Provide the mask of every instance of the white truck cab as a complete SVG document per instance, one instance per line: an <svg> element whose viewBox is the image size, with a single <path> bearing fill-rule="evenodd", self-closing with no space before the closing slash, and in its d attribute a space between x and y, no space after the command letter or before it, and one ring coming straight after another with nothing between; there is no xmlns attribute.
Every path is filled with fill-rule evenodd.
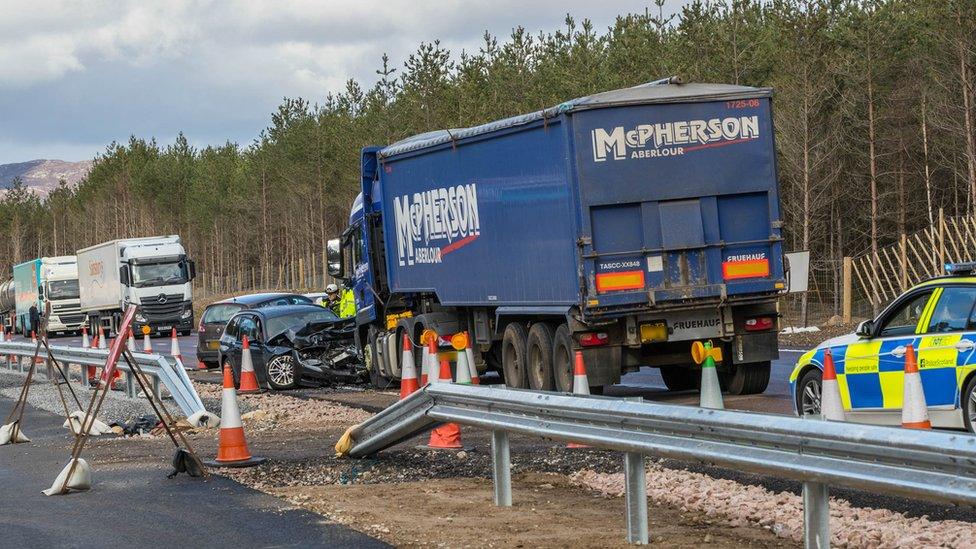
<svg viewBox="0 0 976 549"><path fill-rule="evenodd" d="M47 328L49 333L57 332L78 331L84 323L85 316L80 309L80 305L77 262L76 256L69 256L47 257L41 258L41 275L42 301L49 301L52 306Z"/></svg>
<svg viewBox="0 0 976 549"><path fill-rule="evenodd" d="M145 325L154 333L167 333L174 328L182 334L187 334L194 328L191 281L195 275L195 263L188 258L179 235L114 240L77 251L78 256L81 311L86 313L93 330L100 324L115 333L123 311L130 303L139 307L132 327L138 333Z"/></svg>

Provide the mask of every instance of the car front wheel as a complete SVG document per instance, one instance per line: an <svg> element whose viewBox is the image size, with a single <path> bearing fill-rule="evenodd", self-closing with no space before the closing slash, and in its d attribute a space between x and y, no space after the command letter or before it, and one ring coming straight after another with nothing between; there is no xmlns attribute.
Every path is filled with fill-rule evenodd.
<svg viewBox="0 0 976 549"><path fill-rule="evenodd" d="M284 390L296 387L298 374L294 359L291 355L281 355L275 357L268 362L266 370L268 382L271 388L275 390Z"/></svg>
<svg viewBox="0 0 976 549"><path fill-rule="evenodd" d="M964 424L967 430L971 433L976 433L976 375L972 375L965 386L964 391L961 397Z"/></svg>
<svg viewBox="0 0 976 549"><path fill-rule="evenodd" d="M821 412L822 378L822 374L819 369L814 368L807 371L798 381L796 387L796 407L800 416L819 416Z"/></svg>

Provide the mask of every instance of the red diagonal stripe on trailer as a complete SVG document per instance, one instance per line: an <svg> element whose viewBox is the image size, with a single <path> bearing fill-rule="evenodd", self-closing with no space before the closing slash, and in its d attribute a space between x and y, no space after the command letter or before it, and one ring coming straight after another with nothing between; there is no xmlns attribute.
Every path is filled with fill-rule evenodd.
<svg viewBox="0 0 976 549"><path fill-rule="evenodd" d="M710 148L720 147L728 145L741 143L757 139L758 138L752 137L754 138L744 138L733 140L721 142L705 144L688 147L684 147L683 150L687 152L703 149Z"/></svg>
<svg viewBox="0 0 976 549"><path fill-rule="evenodd" d="M479 235L471 235L469 236L445 246L441 249L441 256L446 255L451 252L456 250L474 241Z"/></svg>

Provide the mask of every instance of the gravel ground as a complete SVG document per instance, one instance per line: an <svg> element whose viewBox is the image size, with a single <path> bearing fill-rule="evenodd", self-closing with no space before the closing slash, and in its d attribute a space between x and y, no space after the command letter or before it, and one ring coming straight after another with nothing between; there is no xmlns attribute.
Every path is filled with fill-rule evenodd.
<svg viewBox="0 0 976 549"><path fill-rule="evenodd" d="M803 540L803 506L801 497L787 492L774 493L757 486L744 486L733 481L712 478L706 475L652 465L648 468L646 481L649 499L658 504L674 506L683 511L699 512L709 517L722 520L731 527L751 525L760 526L783 538L798 542ZM854 507L844 500L831 499L831 545L838 547L896 548L901 547L973 547L973 535L976 529L972 523L956 521L934 521L924 517L909 517L887 510ZM624 492L623 473L599 473L587 470L572 475L575 482L609 496L622 496Z"/></svg>

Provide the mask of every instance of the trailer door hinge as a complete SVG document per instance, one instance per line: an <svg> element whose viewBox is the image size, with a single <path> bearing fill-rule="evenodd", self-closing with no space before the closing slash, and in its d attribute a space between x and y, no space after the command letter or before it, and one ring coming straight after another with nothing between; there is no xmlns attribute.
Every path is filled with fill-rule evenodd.
<svg viewBox="0 0 976 549"><path fill-rule="evenodd" d="M577 241L577 245L581 247L584 246L588 246L592 244L592 240L591 237L587 236L581 236Z"/></svg>
<svg viewBox="0 0 976 549"><path fill-rule="evenodd" d="M776 229L782 229L785 223L781 220L775 220L771 222L771 228Z"/></svg>

